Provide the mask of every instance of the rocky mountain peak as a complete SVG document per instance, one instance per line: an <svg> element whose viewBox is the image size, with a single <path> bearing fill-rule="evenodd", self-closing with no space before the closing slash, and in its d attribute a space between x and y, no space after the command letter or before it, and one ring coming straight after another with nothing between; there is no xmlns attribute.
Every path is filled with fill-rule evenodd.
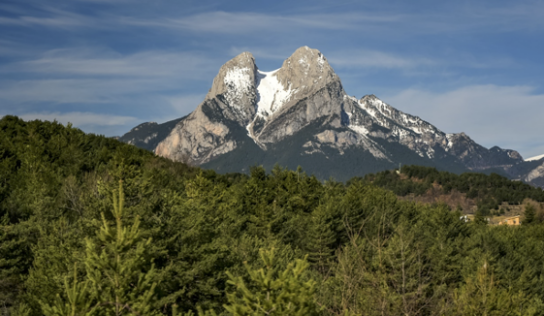
<svg viewBox="0 0 544 316"><path fill-rule="evenodd" d="M254 119L247 127L250 137L263 148L265 143L275 142L287 136L291 135L318 118L336 116L339 123L342 100L344 93L340 80L326 59L320 51L305 46L298 49L288 58L284 61L280 69L270 72L257 71L256 91L257 95L256 112Z"/></svg>
<svg viewBox="0 0 544 316"><path fill-rule="evenodd" d="M243 52L226 63L221 67L216 77L214 78L212 86L204 100L209 100L221 96L229 106L236 110L243 118L250 118L255 112L255 108L254 104L256 100L256 78L257 68L255 63L255 59L251 53L247 52Z"/></svg>
<svg viewBox="0 0 544 316"><path fill-rule="evenodd" d="M141 129L150 127L155 126L159 125L158 124L157 122L144 122L131 129L129 132L135 132Z"/></svg>
<svg viewBox="0 0 544 316"><path fill-rule="evenodd" d="M245 52L230 60L221 67L205 100L189 115L168 126L153 124L141 125L123 137L124 141L146 148L156 144L155 153L161 156L227 171L239 171L254 163L272 165L276 163L291 165L305 164L326 178L332 175L361 175L369 171L395 167L398 163L430 165L451 168L458 171L498 168L522 178L530 171L516 166L523 161L518 152L495 147L488 149L476 143L464 133L447 134L419 117L400 111L371 94L358 99L346 94L340 80L327 60L319 50L305 46L298 49L284 61L281 68L267 72L259 70L252 54ZM533 177L544 178L538 169ZM170 135L164 135L167 128Z"/></svg>
<svg viewBox="0 0 544 316"><path fill-rule="evenodd" d="M297 96L304 97L319 90L332 83L340 82L340 80L324 55L318 50L305 46L298 49L288 58L284 62L282 66L276 73L278 80L286 89L296 90Z"/></svg>

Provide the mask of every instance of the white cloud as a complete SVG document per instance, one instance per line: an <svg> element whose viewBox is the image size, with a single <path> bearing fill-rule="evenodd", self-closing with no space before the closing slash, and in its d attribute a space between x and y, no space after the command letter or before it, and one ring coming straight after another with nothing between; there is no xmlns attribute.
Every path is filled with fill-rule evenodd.
<svg viewBox="0 0 544 316"><path fill-rule="evenodd" d="M39 58L12 63L1 67L0 72L20 72L48 74L53 75L104 76L150 77L181 76L186 75L187 78L195 79L195 74L199 79L211 72L210 59L200 54L184 52L144 51L127 55L123 55L107 50L103 50L83 48L53 49L44 53Z"/></svg>
<svg viewBox="0 0 544 316"><path fill-rule="evenodd" d="M74 104L97 103L111 103L119 101L125 96L130 96L134 97L138 94L146 92L150 93L162 89L155 80L133 79L129 80L115 79L86 79L40 79L3 82L0 91L0 99L14 104L22 104L30 102L49 102L56 104L70 103Z"/></svg>
<svg viewBox="0 0 544 316"><path fill-rule="evenodd" d="M17 7L11 7L9 11L13 13L12 17L0 17L0 25L7 25L32 27L39 26L37 27L68 28L86 26L90 26L95 28L99 28L103 27L103 24L95 24L96 20L84 15L58 9L53 6L39 6L39 9L32 14L23 12L25 11Z"/></svg>
<svg viewBox="0 0 544 316"><path fill-rule="evenodd" d="M399 20L400 15L392 14L367 14L362 12L352 13L330 14L277 15L252 12L234 12L214 11L176 18L147 19L137 18L124 18L120 19L121 23L130 25L150 27L159 27L186 30L196 32L201 32L231 34L246 34L268 32L291 32L296 29L303 28L336 30L355 29L357 24L366 23L387 23Z"/></svg>
<svg viewBox="0 0 544 316"><path fill-rule="evenodd" d="M477 142L487 147L497 145L501 147L518 150L524 157L528 157L544 153L544 141L542 137L544 133L543 123L544 113L544 94L534 94L534 88L526 86L473 85L441 93L414 89L408 89L394 95L381 97L383 100L402 111L418 116L448 133L456 132L464 132Z"/></svg>
<svg viewBox="0 0 544 316"><path fill-rule="evenodd" d="M438 64L437 62L426 58L413 58L405 57L380 51L366 50L353 51L334 52L327 58L333 66L353 68L353 67L370 68L408 69L424 66L430 66Z"/></svg>
<svg viewBox="0 0 544 316"><path fill-rule="evenodd" d="M313 13L299 6L295 6L294 14L286 14L234 11L211 11L188 15L176 10L159 16L144 15L136 16L119 16L114 19L120 24L143 27L172 29L198 33L212 33L228 35L250 35L262 37L268 34L304 34L307 39L309 30L320 31L353 31L360 35L379 37L403 38L426 34L460 34L480 32L514 31L530 29L543 29L544 23L541 17L544 12L544 5L536 2L522 4L472 3L463 6L439 5L421 10L422 4L410 4L393 6L365 4L353 6L344 12Z"/></svg>
<svg viewBox="0 0 544 316"><path fill-rule="evenodd" d="M139 121L137 118L129 116L121 116L102 114L87 112L67 112L63 113L57 112L37 112L35 113L27 113L19 115L19 117L25 120L37 120L35 119L51 121L55 120L65 125L71 123L75 126L79 127L98 126L113 126L131 124Z"/></svg>
<svg viewBox="0 0 544 316"><path fill-rule="evenodd" d="M34 1L32 11L27 13L28 8L21 6L10 6L11 16L0 17L0 25L68 29L72 28L117 29L125 25L141 27L162 28L195 32L241 35L245 34L262 35L266 33L291 33L297 29L330 30L348 30L369 35L400 37L415 33L424 34L463 33L468 32L511 31L533 29L543 29L544 23L541 18L544 11L544 5L537 1L521 3L501 3L477 2L451 6L446 4L429 7L420 3L409 3L392 6L368 3L350 5L345 12L311 13L319 10L298 5L293 6L292 14L253 12L201 11L213 6L203 6L200 13L187 15L188 9L194 11L194 4L188 8L182 4L172 4L162 7L158 5L146 5L144 1L137 4L133 10L127 10L128 1L81 0L77 1L102 4L108 4L108 11L97 11L92 14L77 14L77 2L68 1L61 4L47 5L47 1Z"/></svg>
<svg viewBox="0 0 544 316"><path fill-rule="evenodd" d="M83 48L69 48L49 51L36 58L12 63L0 67L0 76L4 73L4 79L0 81L0 99L3 103L24 108L27 103L72 104L77 105L110 103L116 106L131 104L135 111L146 108L145 103L157 105L157 101L162 101L165 106L172 102L163 100L173 94L176 95L183 91L186 85L194 85L196 81L211 83L221 63L202 54L183 52L148 51L124 55L106 50L94 50ZM209 87L203 86L202 93L206 92ZM177 103L176 112L183 107Z"/></svg>

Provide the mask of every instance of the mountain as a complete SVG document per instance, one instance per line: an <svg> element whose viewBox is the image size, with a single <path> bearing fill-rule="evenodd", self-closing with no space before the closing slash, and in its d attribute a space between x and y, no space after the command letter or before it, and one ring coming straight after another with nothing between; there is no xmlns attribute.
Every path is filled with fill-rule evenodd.
<svg viewBox="0 0 544 316"><path fill-rule="evenodd" d="M178 123L186 117L183 117L160 124L153 122L146 122L139 125L131 129L129 132L118 138L118 140L128 143L147 150L154 151L158 144L168 136L172 130L176 125Z"/></svg>
<svg viewBox="0 0 544 316"><path fill-rule="evenodd" d="M544 154L542 155L540 155L525 159L525 161L531 161L540 160L544 158Z"/></svg>
<svg viewBox="0 0 544 316"><path fill-rule="evenodd" d="M465 133L446 134L428 122L394 108L371 94L358 99L345 93L339 78L321 52L307 47L301 47L285 60L280 69L270 72L260 71L251 53L244 52L222 66L203 102L189 116L160 125L145 122L123 136L121 140L152 150L158 155L223 172L247 171L248 165L262 165L269 169L276 163L291 169L299 166L322 179L333 177L338 180L346 180L352 177L396 167L400 164L414 164L435 167L453 172L474 171L492 171L515 177L524 177L519 166L524 161L518 152L497 147L488 149L476 143Z"/></svg>

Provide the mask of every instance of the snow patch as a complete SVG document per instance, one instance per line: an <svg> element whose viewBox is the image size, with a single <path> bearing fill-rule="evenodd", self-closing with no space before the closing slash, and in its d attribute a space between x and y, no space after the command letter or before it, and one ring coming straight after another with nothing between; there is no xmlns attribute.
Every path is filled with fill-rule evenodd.
<svg viewBox="0 0 544 316"><path fill-rule="evenodd" d="M539 160L543 158L544 158L544 154L542 155L540 155L525 159L525 161L534 161Z"/></svg>
<svg viewBox="0 0 544 316"><path fill-rule="evenodd" d="M263 72L258 70L257 79L257 115L265 118L277 112L291 97L296 90L292 90L290 86L286 89L284 87L278 80L275 74L279 69L271 72Z"/></svg>
<svg viewBox="0 0 544 316"><path fill-rule="evenodd" d="M447 142L448 140L447 148L452 148L453 146L453 140L452 140L454 136L454 134L446 134Z"/></svg>
<svg viewBox="0 0 544 316"><path fill-rule="evenodd" d="M325 63L325 58L323 54L319 53L318 52L318 56L317 60L320 71L321 72L323 72L323 70ZM321 77L320 78L321 80Z"/></svg>
<svg viewBox="0 0 544 316"><path fill-rule="evenodd" d="M249 136L257 143L256 136L253 132L253 126L258 118L262 118L266 120L281 109L283 105L289 101L297 89L291 89L291 85L286 89L278 80L275 74L279 69L269 72L264 72L257 69L256 84L257 99L256 110L256 114L254 118L246 127Z"/></svg>
<svg viewBox="0 0 544 316"><path fill-rule="evenodd" d="M364 126L358 125L348 125L348 128L352 130L358 134L361 135L368 135L369 133L368 128L367 130Z"/></svg>
<svg viewBox="0 0 544 316"><path fill-rule="evenodd" d="M346 98L360 105L358 102L357 98L353 97L355 96L344 95L344 99Z"/></svg>
<svg viewBox="0 0 544 316"><path fill-rule="evenodd" d="M225 96L229 104L233 107L242 110L238 102L243 96L248 94L252 92L253 83L251 76L251 70L248 68L242 68L236 67L229 70L226 74L224 78L224 82L227 89Z"/></svg>

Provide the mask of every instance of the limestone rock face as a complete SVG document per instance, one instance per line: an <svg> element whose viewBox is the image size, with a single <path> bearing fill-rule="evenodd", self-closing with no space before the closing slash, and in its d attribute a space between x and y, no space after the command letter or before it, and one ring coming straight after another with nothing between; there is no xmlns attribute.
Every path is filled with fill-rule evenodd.
<svg viewBox="0 0 544 316"><path fill-rule="evenodd" d="M119 140L136 146L147 150L154 151L157 146L159 142L166 138L177 123L184 118L179 118L174 120L159 124L155 122L149 122L143 123L137 126L132 129L126 134L119 138Z"/></svg>
<svg viewBox="0 0 544 316"><path fill-rule="evenodd" d="M306 46L298 49L288 58L284 61L282 67L271 74L277 82L280 93L273 91L275 95L281 94L281 91L287 91L288 96L272 108L268 108L266 103L259 103L258 106L265 107L257 110L259 114L254 118L254 122L247 128L255 141L263 147L268 143L274 143L292 135L318 118L335 116L330 123L340 126L340 115L343 96L345 92L339 79L325 57L317 50ZM261 89L260 83L257 89L260 97L264 97L272 92Z"/></svg>
<svg viewBox="0 0 544 316"><path fill-rule="evenodd" d="M212 86L202 103L186 118L177 124L170 133L155 149L156 154L173 160L186 162L192 164L199 165L207 162L215 157L233 150L237 147L235 140L227 137L230 131L225 122L230 122L244 127L255 115L256 90L255 81L257 69L254 58L251 53L244 52L226 63L220 69L218 75L214 78Z"/></svg>
<svg viewBox="0 0 544 316"><path fill-rule="evenodd" d="M165 157L175 161L181 161L192 164L202 164L217 156L236 149L236 141L226 138L229 132L229 128L225 125L219 122L214 122L202 111L202 107L209 106L208 102L214 101L207 101L203 103L192 113L188 117L177 124L169 135L156 147L155 152L157 155Z"/></svg>
<svg viewBox="0 0 544 316"><path fill-rule="evenodd" d="M325 131L314 136L315 137L313 141L309 141L303 145L307 154L323 152L319 149L323 146L327 146L338 150L339 154L343 155L345 151L351 147L359 147L366 148L374 157L385 160L391 161L384 152L384 149L370 139L357 134L351 131L344 131L340 132L332 130L325 130Z"/></svg>
<svg viewBox="0 0 544 316"><path fill-rule="evenodd" d="M248 52L244 52L229 61L221 67L218 74L214 79L212 86L205 99L206 101L221 97L222 101L227 105L231 107L234 118L242 123L247 123L255 115L256 89L255 85L256 69L255 60L252 54Z"/></svg>
<svg viewBox="0 0 544 316"><path fill-rule="evenodd" d="M528 182L531 182L540 178L544 178L544 162L543 164L534 169L528 173L524 180Z"/></svg>
<svg viewBox="0 0 544 316"><path fill-rule="evenodd" d="M284 105L282 112L287 111L301 100L312 96L317 92L330 86L332 86L338 90L338 92L343 92L340 80L322 53L315 49L305 46L298 49L288 58L284 61L282 66L275 74L281 85L286 89L294 91L292 98ZM328 107L334 108L332 105Z"/></svg>
<svg viewBox="0 0 544 316"><path fill-rule="evenodd" d="M223 121L229 121L228 125L237 125L247 130L247 135L262 148L266 149L267 144L274 143L292 135L319 118L326 117L328 124L339 127L344 93L340 80L324 56L317 50L302 46L292 56L285 60L281 68L276 71L267 73L259 71L251 53L245 52L237 56L223 65L216 76L204 102L190 115L173 129L170 135L157 146L155 152L159 155L176 160L182 159L195 164L202 164L217 156L236 148L236 140L226 139L229 129ZM203 113L206 107L216 109L211 113Z"/></svg>
<svg viewBox="0 0 544 316"><path fill-rule="evenodd" d="M385 103L373 95L368 95L358 100L352 97L346 97L345 114L345 124L351 129L360 133L371 137L401 144L407 147L422 157L432 159L436 158L435 147L443 147L447 145L447 135L429 123L417 117L402 112Z"/></svg>

